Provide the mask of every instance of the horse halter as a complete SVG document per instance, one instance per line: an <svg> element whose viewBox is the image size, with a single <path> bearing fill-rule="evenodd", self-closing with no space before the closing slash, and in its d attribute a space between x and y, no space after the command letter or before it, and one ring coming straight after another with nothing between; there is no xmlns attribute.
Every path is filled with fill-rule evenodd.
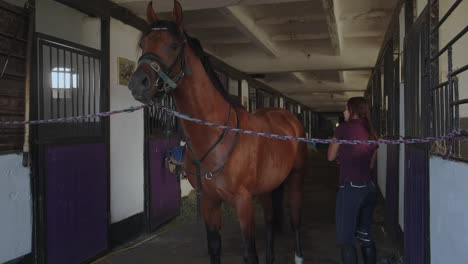
<svg viewBox="0 0 468 264"><path fill-rule="evenodd" d="M144 53L138 60L138 67L142 64L148 64L151 68L158 76L157 80L155 81L154 86L159 86L161 79L163 82L163 87L157 92L164 92L168 94L177 88L179 83L182 79L186 73L191 75L191 71L186 64L186 56L185 52L186 38L184 33L183 36L183 43L179 54L173 64L169 68L159 56L151 52ZM152 27L145 31L143 37L154 31L169 31L168 27ZM179 64L180 66L180 71L172 77L171 76Z"/></svg>

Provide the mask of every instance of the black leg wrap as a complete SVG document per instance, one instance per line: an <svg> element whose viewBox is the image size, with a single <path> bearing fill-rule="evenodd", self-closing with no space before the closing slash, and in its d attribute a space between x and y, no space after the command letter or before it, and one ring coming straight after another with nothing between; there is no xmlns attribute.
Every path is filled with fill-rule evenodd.
<svg viewBox="0 0 468 264"><path fill-rule="evenodd" d="M303 258L302 246L301 245L300 234L297 230L295 233L295 248L296 252L295 253L297 257Z"/></svg>
<svg viewBox="0 0 468 264"><path fill-rule="evenodd" d="M221 237L219 232L213 228L206 226L207 234L208 252L210 256L211 260L211 264L218 264L220 263L221 249Z"/></svg>
<svg viewBox="0 0 468 264"><path fill-rule="evenodd" d="M258 264L259 262L258 258L257 253L256 247L255 240L251 240L253 241L248 241L244 243L245 247L244 248L244 252L243 256L244 262L246 264Z"/></svg>
<svg viewBox="0 0 468 264"><path fill-rule="evenodd" d="M364 264L376 264L376 249L374 244L373 244L369 247L361 247L362 254L364 262Z"/></svg>
<svg viewBox="0 0 468 264"><path fill-rule="evenodd" d="M352 245L346 245L341 247L341 251L342 263L345 264L357 264L357 256L355 247Z"/></svg>
<svg viewBox="0 0 468 264"><path fill-rule="evenodd" d="M271 231L267 231L266 256L266 263L268 264L272 264L274 261L274 233L270 230Z"/></svg>
<svg viewBox="0 0 468 264"><path fill-rule="evenodd" d="M273 215L272 222L273 226L273 230L279 234L283 233L283 222L284 210L283 205L284 187L284 183L272 192Z"/></svg>

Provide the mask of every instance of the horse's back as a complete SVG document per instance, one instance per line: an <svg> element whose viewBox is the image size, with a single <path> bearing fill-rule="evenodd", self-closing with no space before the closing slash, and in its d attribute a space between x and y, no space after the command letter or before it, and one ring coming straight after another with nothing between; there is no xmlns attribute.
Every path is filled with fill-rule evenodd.
<svg viewBox="0 0 468 264"><path fill-rule="evenodd" d="M305 135L303 126L297 118L297 117L287 110L280 108L262 108L253 113L257 121L257 124L262 131L263 132L282 135L298 137L302 137Z"/></svg>

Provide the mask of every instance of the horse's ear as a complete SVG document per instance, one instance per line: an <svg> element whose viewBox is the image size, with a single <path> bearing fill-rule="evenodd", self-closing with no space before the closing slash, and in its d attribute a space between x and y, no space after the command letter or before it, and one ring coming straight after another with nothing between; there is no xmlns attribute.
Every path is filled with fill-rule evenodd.
<svg viewBox="0 0 468 264"><path fill-rule="evenodd" d="M152 0L151 0L148 5L147 8L147 20L148 24L152 24L158 21L158 18L152 6Z"/></svg>
<svg viewBox="0 0 468 264"><path fill-rule="evenodd" d="M173 14L173 18L175 22L179 27L180 28L182 28L183 20L183 12L181 4L176 0L174 2Z"/></svg>

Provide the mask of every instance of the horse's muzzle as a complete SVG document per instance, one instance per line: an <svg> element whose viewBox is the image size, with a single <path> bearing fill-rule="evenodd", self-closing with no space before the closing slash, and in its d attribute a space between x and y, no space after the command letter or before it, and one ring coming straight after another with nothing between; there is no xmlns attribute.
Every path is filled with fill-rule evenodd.
<svg viewBox="0 0 468 264"><path fill-rule="evenodd" d="M149 77L146 73L139 71L137 71L133 73L133 74L128 85L128 87L132 93L136 100L137 98L138 97L142 97L150 88L151 82L150 75Z"/></svg>

